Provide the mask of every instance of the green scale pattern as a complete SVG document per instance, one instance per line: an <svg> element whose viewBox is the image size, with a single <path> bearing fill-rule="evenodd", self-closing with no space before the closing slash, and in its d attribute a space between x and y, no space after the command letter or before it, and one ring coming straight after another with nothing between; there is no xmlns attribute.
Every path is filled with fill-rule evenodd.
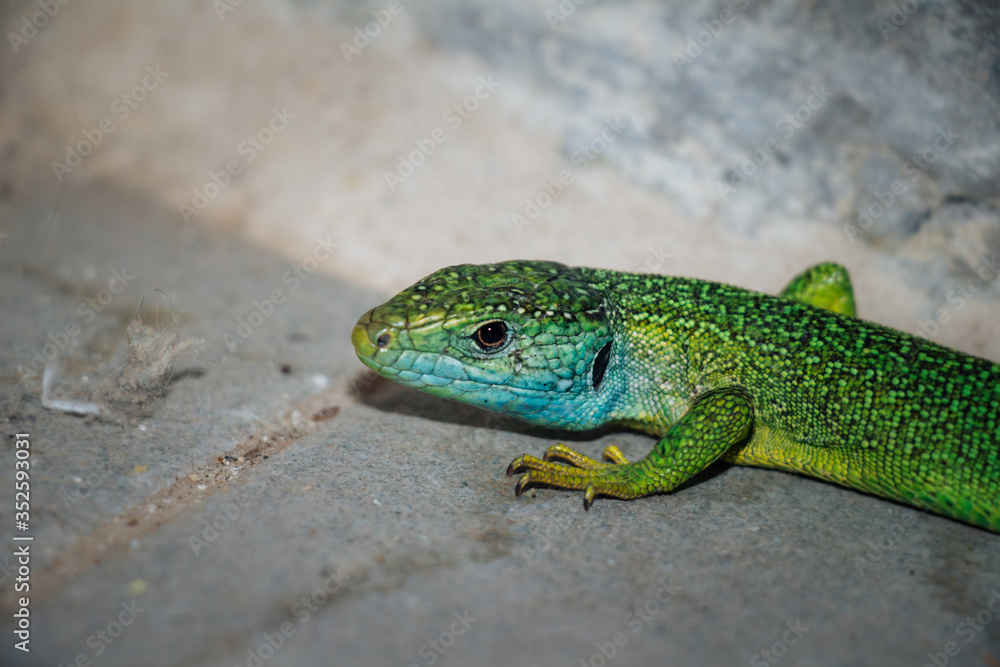
<svg viewBox="0 0 1000 667"><path fill-rule="evenodd" d="M998 365L877 324L855 319L850 281L842 267L824 263L803 273L778 297L702 280L569 267L551 262L517 261L491 265L463 265L440 270L360 318L352 338L360 360L384 376L434 394L509 414L545 426L581 430L612 423L636 428L661 438L647 457L631 464L614 446L605 450L603 462L590 459L562 445L551 446L543 459L522 455L509 470L525 470L516 492L534 484L584 490L587 508L596 496L631 498L670 491L717 460L798 472L887 497L1000 532L1000 369ZM477 330L491 322L503 322L508 337L497 349L483 350L474 341ZM595 360L609 343L605 372L595 377Z"/></svg>

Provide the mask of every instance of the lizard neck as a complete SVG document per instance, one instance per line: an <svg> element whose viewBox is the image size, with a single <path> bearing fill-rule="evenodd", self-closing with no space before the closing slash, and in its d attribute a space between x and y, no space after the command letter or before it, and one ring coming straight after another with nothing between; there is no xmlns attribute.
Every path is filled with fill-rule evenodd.
<svg viewBox="0 0 1000 667"><path fill-rule="evenodd" d="M623 425L656 435L662 435L687 409L693 396L689 350L692 324L699 321L697 292L711 284L703 281L667 276L626 273L589 269L590 279L606 296L605 306L614 332L612 360L607 372L608 391L613 393L605 414L606 422Z"/></svg>

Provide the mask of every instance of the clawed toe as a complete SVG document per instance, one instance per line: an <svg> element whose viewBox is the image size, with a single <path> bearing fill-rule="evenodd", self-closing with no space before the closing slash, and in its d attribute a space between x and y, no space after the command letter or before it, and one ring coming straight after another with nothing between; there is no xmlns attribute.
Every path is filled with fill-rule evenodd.
<svg viewBox="0 0 1000 667"><path fill-rule="evenodd" d="M520 497L527 488L542 485L567 490L584 490L584 509L588 510L597 496L607 496L621 498L632 498L637 496L634 481L630 479L635 475L637 464L629 464L616 448L611 452L605 451L605 456L615 462L599 462L579 454L563 445L555 445L547 450L545 460L525 454L513 460L506 471L508 476L525 470L515 485L515 497ZM555 458L570 459L570 464L548 460L550 455Z"/></svg>

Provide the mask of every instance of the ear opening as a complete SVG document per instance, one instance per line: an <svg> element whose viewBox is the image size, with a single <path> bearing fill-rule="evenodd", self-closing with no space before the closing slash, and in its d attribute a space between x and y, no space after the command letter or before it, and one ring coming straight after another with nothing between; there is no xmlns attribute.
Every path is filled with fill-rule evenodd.
<svg viewBox="0 0 1000 667"><path fill-rule="evenodd" d="M605 374L609 359L612 345L612 341L608 341L598 352L595 356L592 368L592 384L594 391L598 390L603 380Z"/></svg>

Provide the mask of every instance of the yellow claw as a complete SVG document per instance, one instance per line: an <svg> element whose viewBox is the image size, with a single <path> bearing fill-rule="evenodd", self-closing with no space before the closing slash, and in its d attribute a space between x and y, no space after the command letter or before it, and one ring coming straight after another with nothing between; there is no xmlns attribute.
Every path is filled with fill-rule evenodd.
<svg viewBox="0 0 1000 667"><path fill-rule="evenodd" d="M544 469L546 465L552 465L547 462L530 455L525 454L511 461L505 475L510 476L519 470L524 468L535 469Z"/></svg>
<svg viewBox="0 0 1000 667"><path fill-rule="evenodd" d="M520 477L515 487L515 497L518 498L522 494L524 489L530 481L530 472L526 473Z"/></svg>
<svg viewBox="0 0 1000 667"><path fill-rule="evenodd" d="M593 459L577 452L571 448L561 443L557 443L547 448L543 456L543 460L547 462L557 459L563 461L576 468L587 469L607 467L610 464Z"/></svg>
<svg viewBox="0 0 1000 667"><path fill-rule="evenodd" d="M572 466L583 469L606 468L615 465L628 464L628 460L616 445L608 445L603 451L602 460L598 461L580 453L561 443L556 443L545 450L543 460L547 462L555 460L562 461Z"/></svg>
<svg viewBox="0 0 1000 667"><path fill-rule="evenodd" d="M630 463L618 447L614 445L608 445L603 451L603 458L613 464L620 465Z"/></svg>

